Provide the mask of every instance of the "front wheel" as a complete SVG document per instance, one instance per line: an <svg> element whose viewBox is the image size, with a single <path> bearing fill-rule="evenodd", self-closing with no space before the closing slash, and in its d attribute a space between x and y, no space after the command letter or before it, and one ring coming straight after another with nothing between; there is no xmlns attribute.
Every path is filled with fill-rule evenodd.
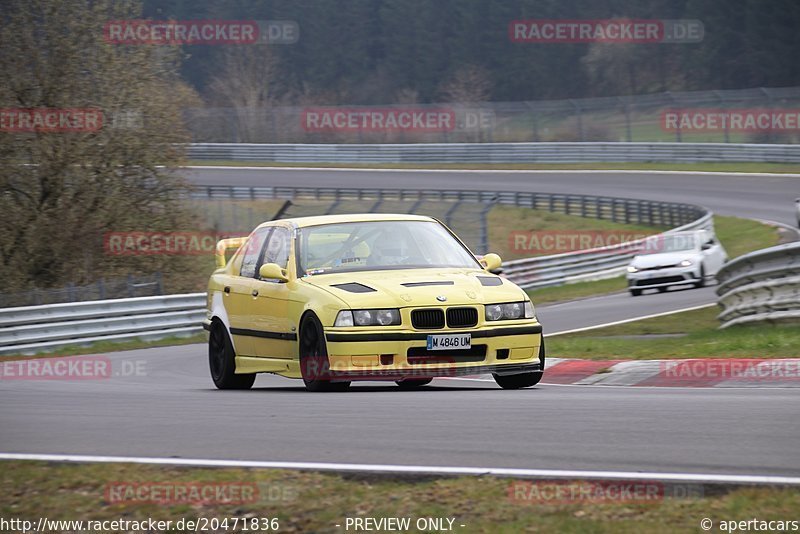
<svg viewBox="0 0 800 534"><path fill-rule="evenodd" d="M405 380L397 381L396 382L400 389L409 390L416 389L431 383L432 378L425 379L409 379Z"/></svg>
<svg viewBox="0 0 800 534"><path fill-rule="evenodd" d="M636 297L641 295L642 291L641 289L630 289L630 292L631 296Z"/></svg>
<svg viewBox="0 0 800 534"><path fill-rule="evenodd" d="M705 277L705 271L704 266L701 265L700 275L699 276L699 280L695 283L695 287L697 288L701 288L705 286L706 282Z"/></svg>
<svg viewBox="0 0 800 534"><path fill-rule="evenodd" d="M302 322L300 330L300 362L301 372L306 389L311 392L343 391L349 389L350 381L334 382L329 380L330 364L328 357L323 327L317 318L313 315L308 315Z"/></svg>
<svg viewBox="0 0 800 534"><path fill-rule="evenodd" d="M535 372L531 372L509 375L493 375L496 382L502 389L519 389L533 386L539 383L543 375L543 373L539 371Z"/></svg>
<svg viewBox="0 0 800 534"><path fill-rule="evenodd" d="M223 390L245 390L251 388L255 380L256 374L235 374L235 352L232 344L228 336L226 328L220 322L214 322L211 327L209 339L209 364L212 380L217 388Z"/></svg>

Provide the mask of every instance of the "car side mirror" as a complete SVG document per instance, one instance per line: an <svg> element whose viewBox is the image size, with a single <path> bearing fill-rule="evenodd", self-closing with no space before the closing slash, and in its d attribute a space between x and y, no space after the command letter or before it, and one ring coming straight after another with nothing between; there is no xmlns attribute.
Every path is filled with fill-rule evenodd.
<svg viewBox="0 0 800 534"><path fill-rule="evenodd" d="M286 282L289 280L287 271L278 265L274 263L268 263L262 265L259 270L259 275L260 279L273 279L278 280L282 282Z"/></svg>
<svg viewBox="0 0 800 534"><path fill-rule="evenodd" d="M706 243L701 246L701 250L708 250L712 248L713 244L711 243Z"/></svg>
<svg viewBox="0 0 800 534"><path fill-rule="evenodd" d="M502 263L500 256L494 253L489 253L482 257L480 260L481 265L483 266L485 270L490 272L498 269L501 267Z"/></svg>

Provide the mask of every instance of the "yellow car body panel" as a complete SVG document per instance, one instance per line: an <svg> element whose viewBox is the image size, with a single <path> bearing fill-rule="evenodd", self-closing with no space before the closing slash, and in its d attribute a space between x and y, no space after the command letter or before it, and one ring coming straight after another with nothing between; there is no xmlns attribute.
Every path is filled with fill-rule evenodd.
<svg viewBox="0 0 800 534"><path fill-rule="evenodd" d="M218 264L225 264L212 274L208 287L207 330L215 320L224 325L235 349L236 374L273 373L292 378L302 378L298 337L303 314L314 313L323 327L331 370L345 374L351 379L406 379L410 376L445 376L495 372L500 374L544 369L544 356L540 352L542 329L536 318L494 321L485 320L484 305L528 301L524 291L509 281L482 269L477 259L474 268L416 268L298 275L295 257L298 228L347 222L394 221L423 221L441 223L432 218L412 215L365 214L358 215L309 217L268 222L257 227L246 240L226 240L217 246ZM285 282L240 276L245 255L257 241L259 233L270 232L274 226L291 233ZM449 360L445 350L439 363L412 364L414 351L425 351L428 335L470 333L473 346L486 346L483 357L467 361ZM412 326L411 310L477 308L477 325L465 328L418 329ZM333 326L340 311L360 309L399 309L402 324L390 326ZM333 286L352 283L361 284L374 291L354 292ZM238 248L229 260L224 253L233 247Z"/></svg>

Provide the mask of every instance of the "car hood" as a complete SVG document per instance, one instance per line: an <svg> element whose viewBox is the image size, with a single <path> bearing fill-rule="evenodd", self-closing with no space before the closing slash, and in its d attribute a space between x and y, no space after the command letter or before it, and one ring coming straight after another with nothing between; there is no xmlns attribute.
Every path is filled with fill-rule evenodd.
<svg viewBox="0 0 800 534"><path fill-rule="evenodd" d="M635 256L630 265L640 269L646 268L674 266L678 264L682 261L688 259L696 261L699 256L698 252L690 251L683 251L679 252L667 252Z"/></svg>
<svg viewBox="0 0 800 534"><path fill-rule="evenodd" d="M303 281L328 291L340 298L353 308L395 308L415 306L444 306L495 303L519 301L526 299L524 292L514 284L500 277L480 270L452 269L406 269L326 274L303 277ZM440 300L443 296L447 300Z"/></svg>

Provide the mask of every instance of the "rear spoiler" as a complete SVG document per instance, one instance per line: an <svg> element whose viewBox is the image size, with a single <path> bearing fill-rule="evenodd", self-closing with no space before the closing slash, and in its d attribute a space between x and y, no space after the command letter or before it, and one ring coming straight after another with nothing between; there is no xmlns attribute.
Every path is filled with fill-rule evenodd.
<svg viewBox="0 0 800 534"><path fill-rule="evenodd" d="M238 249L245 244L248 238L247 236L243 237L238 237L223 239L217 242L215 254L217 268L220 268L225 266L227 262L226 257L226 252L231 249Z"/></svg>

